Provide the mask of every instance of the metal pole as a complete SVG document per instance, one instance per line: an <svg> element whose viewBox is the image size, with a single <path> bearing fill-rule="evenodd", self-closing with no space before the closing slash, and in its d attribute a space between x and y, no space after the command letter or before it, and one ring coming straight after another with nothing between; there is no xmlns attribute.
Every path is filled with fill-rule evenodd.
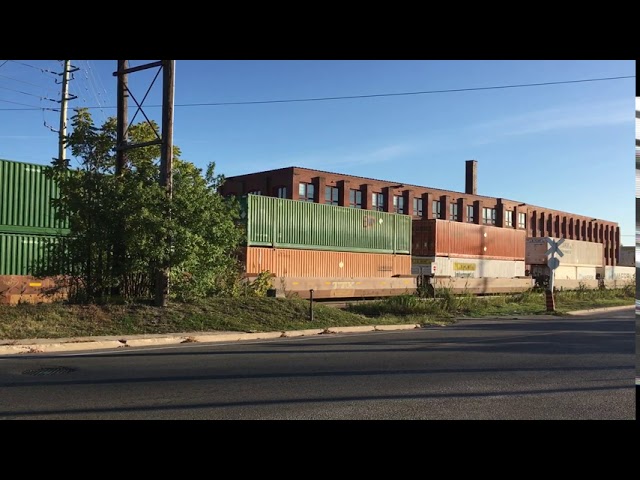
<svg viewBox="0 0 640 480"><path fill-rule="evenodd" d="M312 289L310 289L310 321L312 322L314 321L313 302L313 294L314 290Z"/></svg>
<svg viewBox="0 0 640 480"><path fill-rule="evenodd" d="M59 149L58 158L60 162L64 162L66 155L66 151L65 144L66 140L67 114L67 106L69 98L68 95L68 90L70 67L70 60L64 60L64 66L62 76L62 84L61 107L60 117L59 140Z"/></svg>
<svg viewBox="0 0 640 480"><path fill-rule="evenodd" d="M173 136L174 82L175 60L162 60L163 76L162 133L161 159L160 166L160 185L165 188L167 201L167 218L171 219L170 204L172 196L172 174L173 152ZM166 306L169 289L169 282L170 264L166 260L160 267L158 271L156 286L156 305L162 307ZM167 255L170 255L171 241L170 234L166 239Z"/></svg>
<svg viewBox="0 0 640 480"><path fill-rule="evenodd" d="M555 310L554 290L554 286L555 268L549 268L550 272L549 283L549 289L547 293L547 297L546 306L547 311L554 312ZM555 252L552 252L551 259L555 259Z"/></svg>
<svg viewBox="0 0 640 480"><path fill-rule="evenodd" d="M120 175L126 162L126 156L124 147L127 142L127 137L126 133L128 126L128 99L129 95L127 90L128 84L128 73L124 72L128 67L128 60L117 60L117 72L118 76L117 85L117 133L116 156L116 175Z"/></svg>

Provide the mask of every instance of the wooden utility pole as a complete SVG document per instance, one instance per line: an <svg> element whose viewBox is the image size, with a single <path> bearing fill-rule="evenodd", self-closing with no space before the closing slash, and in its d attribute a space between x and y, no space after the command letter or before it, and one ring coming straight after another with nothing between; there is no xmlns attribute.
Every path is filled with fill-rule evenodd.
<svg viewBox="0 0 640 480"><path fill-rule="evenodd" d="M117 91L117 123L116 168L116 175L120 175L126 163L126 151L123 147L127 144L128 114L128 74L126 71L128 68L128 60L118 60L117 69L118 72L125 72L118 76Z"/></svg>
<svg viewBox="0 0 640 480"><path fill-rule="evenodd" d="M127 60L118 60L118 70L112 74L118 78L118 112L117 117L118 125L116 150L117 154L117 171L121 172L125 164L125 152L132 149L155 145L161 145L160 185L164 187L167 195L165 218L171 219L170 203L172 195L173 134L174 83L175 60L163 60L129 68ZM143 109L142 105L155 81L157 74L140 103L128 87L127 74L156 67L160 67L163 71L162 132L159 136ZM136 144L127 143L128 118L126 110L128 105L125 95L132 98L138 108L132 120L134 120L138 112L142 113L156 135L156 139ZM170 261L164 260L156 272L155 303L159 306L166 306L169 288ZM168 258L171 252L171 235L164 239L160 240L166 242L166 257Z"/></svg>
<svg viewBox="0 0 640 480"><path fill-rule="evenodd" d="M160 169L160 185L165 188L167 201L166 218L171 219L170 203L172 198L172 176L173 154L173 134L174 84L175 60L162 60L163 74L162 130L161 158ZM157 306L166 306L167 299L169 291L169 282L170 264L167 260L159 269L157 275L155 300ZM170 255L172 241L171 234L166 238L167 246L167 255Z"/></svg>

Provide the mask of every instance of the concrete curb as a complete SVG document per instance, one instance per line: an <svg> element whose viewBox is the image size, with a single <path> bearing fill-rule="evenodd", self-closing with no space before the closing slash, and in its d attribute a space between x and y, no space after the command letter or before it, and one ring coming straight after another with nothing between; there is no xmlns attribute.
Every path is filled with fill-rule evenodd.
<svg viewBox="0 0 640 480"><path fill-rule="evenodd" d="M374 331L376 326L352 326L350 327L330 327L324 330L324 333L348 333L367 332Z"/></svg>
<svg viewBox="0 0 640 480"><path fill-rule="evenodd" d="M123 342L116 340L110 340L108 341L91 341L87 342L83 341L78 341L62 343L40 343L13 345L6 345L0 346L0 355L7 355L25 353L41 353L50 352L75 351L93 349L108 349L126 347Z"/></svg>
<svg viewBox="0 0 640 480"><path fill-rule="evenodd" d="M603 313L619 311L628 310L634 310L636 306L632 305L627 306L623 306L611 307L599 308L567 312L567 315L574 315L576 316L594 314L599 313Z"/></svg>
<svg viewBox="0 0 640 480"><path fill-rule="evenodd" d="M306 336L319 335L325 332L325 329L306 329L304 330L303 330L286 331L282 333L282 337L289 337Z"/></svg>
<svg viewBox="0 0 640 480"><path fill-rule="evenodd" d="M373 328L377 331L382 331L403 330L407 330L421 328L423 327L419 324L409 324L405 325L378 325Z"/></svg>
<svg viewBox="0 0 640 480"><path fill-rule="evenodd" d="M228 332L219 334L209 334L188 336L192 341L205 343L206 342L224 342L248 340L270 339L283 337L283 332L272 332L250 333L236 332L238 333Z"/></svg>

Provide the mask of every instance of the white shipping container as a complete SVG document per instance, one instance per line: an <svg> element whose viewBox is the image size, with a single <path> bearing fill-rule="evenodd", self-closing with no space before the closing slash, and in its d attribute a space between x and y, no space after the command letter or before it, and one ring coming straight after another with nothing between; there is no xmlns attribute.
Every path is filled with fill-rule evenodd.
<svg viewBox="0 0 640 480"><path fill-rule="evenodd" d="M600 275L604 280L627 280L632 281L635 279L636 269L635 267L623 266L607 266L603 267L596 268L596 273Z"/></svg>
<svg viewBox="0 0 640 480"><path fill-rule="evenodd" d="M561 265L554 272L554 279L573 280L596 280L596 266L591 266L587 267L583 266Z"/></svg>
<svg viewBox="0 0 640 480"><path fill-rule="evenodd" d="M599 243L565 239L559 248L563 256L556 255L560 262L560 265L587 266L592 266L596 267L603 266L603 245ZM539 265L546 264L549 257L546 253L549 247L544 237L527 237L525 247L525 263L531 265ZM556 242L560 238L551 238Z"/></svg>
<svg viewBox="0 0 640 480"><path fill-rule="evenodd" d="M494 260L478 258L434 257L412 257L412 274L427 274L431 264L435 264L435 276L442 276L462 278L512 278L525 275L525 262L516 260Z"/></svg>

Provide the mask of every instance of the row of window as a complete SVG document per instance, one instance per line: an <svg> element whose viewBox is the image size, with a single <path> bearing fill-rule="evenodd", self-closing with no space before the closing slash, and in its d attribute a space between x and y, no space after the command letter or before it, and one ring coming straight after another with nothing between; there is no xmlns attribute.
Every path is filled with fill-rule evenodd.
<svg viewBox="0 0 640 480"><path fill-rule="evenodd" d="M314 202L315 192L315 186L310 183L299 183L298 200L310 202ZM325 204L339 205L339 188L330 186L325 186ZM349 193L349 206L353 208L363 208L363 201L362 191L351 189ZM385 211L385 199L383 193L372 193L371 204L371 210ZM496 208L482 208L482 223L488 225L496 225ZM406 214L404 196L393 195L393 212L401 214ZM424 215L423 198L413 198L413 212L414 216L422 217ZM444 219L441 209L441 201L435 199L432 204L433 218ZM458 221L458 203L450 203L448 219L454 221ZM475 223L474 205L466 205L467 222ZM513 228L513 211L505 211L504 226ZM526 213L518 212L518 228L526 228ZM287 187L278 187L276 192L277 198L287 198ZM261 195L261 191L251 191L250 194Z"/></svg>

